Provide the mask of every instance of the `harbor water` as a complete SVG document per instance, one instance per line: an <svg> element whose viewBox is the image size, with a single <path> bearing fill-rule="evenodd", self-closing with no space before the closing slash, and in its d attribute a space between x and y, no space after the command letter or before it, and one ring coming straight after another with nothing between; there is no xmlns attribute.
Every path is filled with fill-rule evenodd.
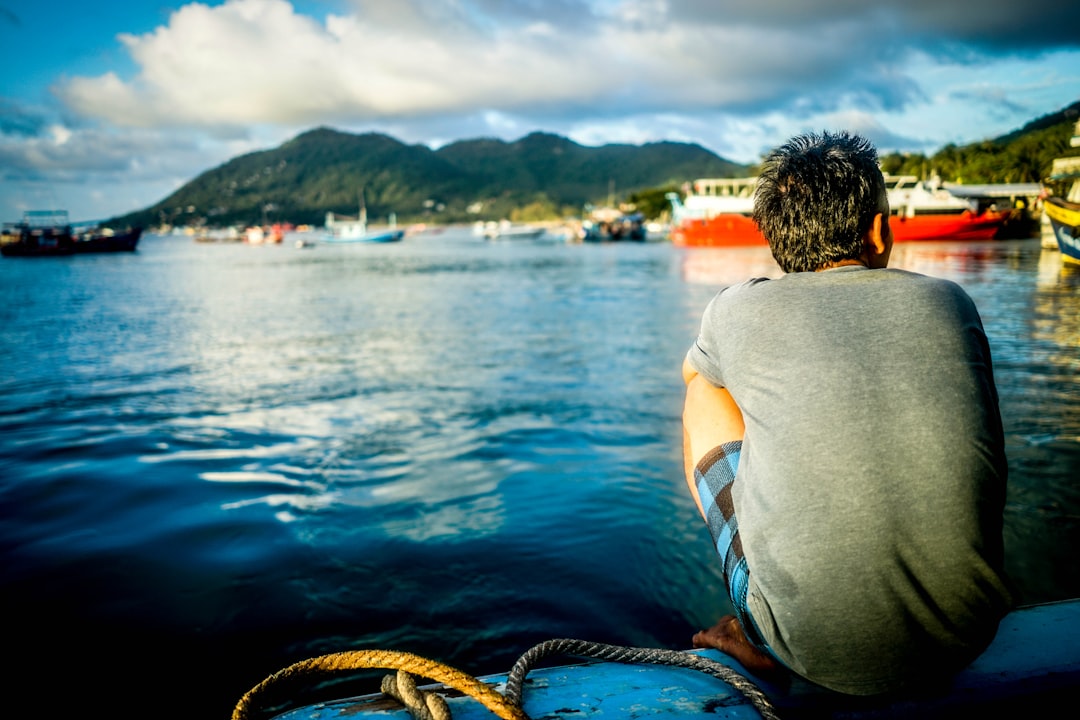
<svg viewBox="0 0 1080 720"><path fill-rule="evenodd" d="M553 240L484 241L465 229L446 229L383 245L293 247L193 243L190 238L145 235L136 253L0 260L0 601L6 626L8 704L32 715L225 719L246 690L289 663L326 653L365 648L412 651L476 675L507 671L520 654L539 641L562 637L644 647L689 648L691 635L729 610L706 529L694 510L681 475L681 362L707 302L720 286L753 276L779 274L765 249L682 249L663 242L579 245ZM1021 603L1080 596L1080 275L1034 239L977 243L914 243L896 246L891 265L957 281L976 299L990 339L1008 444L1010 479L1005 521L1008 570ZM376 690L379 671L295 696L304 699Z"/></svg>

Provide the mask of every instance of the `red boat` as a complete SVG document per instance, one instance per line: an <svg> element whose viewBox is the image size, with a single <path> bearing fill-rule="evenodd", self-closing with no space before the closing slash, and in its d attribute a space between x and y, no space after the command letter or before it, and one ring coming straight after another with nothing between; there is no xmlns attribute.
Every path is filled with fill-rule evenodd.
<svg viewBox="0 0 1080 720"><path fill-rule="evenodd" d="M981 209L975 200L957 197L941 187L936 179L924 183L911 176L885 176L891 209L890 226L896 243L929 240L991 240L1012 216L1012 211L999 211L991 208ZM753 201L752 196L755 178L705 179L696 181L683 202L675 192L668 195L673 207L672 241L675 245L693 247L730 247L763 245L767 244L751 217Z"/></svg>
<svg viewBox="0 0 1080 720"><path fill-rule="evenodd" d="M673 206L673 219L670 235L673 245L693 247L736 247L760 245L768 245L751 216L753 208L753 194L756 183L756 177L740 178L700 179L695 181L683 201L677 193L670 193L666 196Z"/></svg>
<svg viewBox="0 0 1080 720"><path fill-rule="evenodd" d="M912 176L893 176L885 175L891 212L890 225L895 242L935 240L991 240L1012 216L1012 210L1002 211L991 208L981 208L975 199L958 197L942 187L940 179L935 176L925 183Z"/></svg>

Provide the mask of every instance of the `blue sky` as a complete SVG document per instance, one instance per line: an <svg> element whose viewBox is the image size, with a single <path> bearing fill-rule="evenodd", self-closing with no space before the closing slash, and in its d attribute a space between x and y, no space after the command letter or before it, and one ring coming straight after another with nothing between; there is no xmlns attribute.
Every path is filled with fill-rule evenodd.
<svg viewBox="0 0 1080 720"><path fill-rule="evenodd" d="M202 172L249 151L271 148L312 127L384 132L405 142L438 146L456 140L489 136L513 141L535 130L558 133L586 145L667 140L695 142L735 162L753 163L769 148L803 130L847 129L868 135L882 150L933 152L947 143L966 143L1000 135L1080 100L1080 4L1073 0L879 0L238 0L198 3L134 0L0 0L0 38L7 58L0 68L0 220L16 221L26 209L67 209L76 221L101 219L151 206Z"/></svg>

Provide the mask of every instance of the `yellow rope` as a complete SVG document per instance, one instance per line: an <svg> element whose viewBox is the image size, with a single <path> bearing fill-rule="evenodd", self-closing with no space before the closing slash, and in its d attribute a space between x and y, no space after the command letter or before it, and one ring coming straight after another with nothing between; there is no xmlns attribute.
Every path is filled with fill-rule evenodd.
<svg viewBox="0 0 1080 720"><path fill-rule="evenodd" d="M379 668L401 670L436 681L474 698L503 720L530 720L524 711L488 685L469 675L446 665L410 653L382 650L362 650L336 653L303 660L276 672L251 689L242 697L233 711L232 720L253 720L252 708L257 706L256 701L274 685L309 674L369 668Z"/></svg>
<svg viewBox="0 0 1080 720"><path fill-rule="evenodd" d="M403 670L398 670L396 675L388 674L382 680L381 689L384 694L389 695L403 703L415 720L452 720L452 716L449 708L442 696L432 692L423 691L418 688L412 675Z"/></svg>

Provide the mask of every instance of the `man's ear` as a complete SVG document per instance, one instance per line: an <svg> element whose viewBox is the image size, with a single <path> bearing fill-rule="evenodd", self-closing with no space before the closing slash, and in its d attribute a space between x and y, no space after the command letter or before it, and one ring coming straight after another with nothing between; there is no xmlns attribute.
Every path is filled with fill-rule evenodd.
<svg viewBox="0 0 1080 720"><path fill-rule="evenodd" d="M882 213L877 213L874 217L871 225L864 237L864 244L867 252L870 257L881 256L885 254L887 250L884 234L886 231L886 225L887 221Z"/></svg>

